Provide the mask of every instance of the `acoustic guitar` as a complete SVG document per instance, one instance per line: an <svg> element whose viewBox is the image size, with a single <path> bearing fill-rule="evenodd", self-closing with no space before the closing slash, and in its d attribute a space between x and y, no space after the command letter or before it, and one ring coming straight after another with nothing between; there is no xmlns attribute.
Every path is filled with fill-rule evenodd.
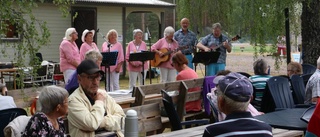
<svg viewBox="0 0 320 137"><path fill-rule="evenodd" d="M170 57L171 53L177 52L178 50L187 49L188 49L188 46L182 46L174 50L168 50L167 48L163 48L159 50L159 51L163 53L163 55L161 58L159 54L155 54L155 56L153 60L150 60L151 66L156 67L158 67L162 62L166 62L169 61L171 56Z"/></svg>
<svg viewBox="0 0 320 137"><path fill-rule="evenodd" d="M224 46L223 45L223 42L218 45L212 45L208 47L212 50L209 51L213 52L218 51L220 47ZM242 38L238 35L236 35L236 36L230 39L226 40L229 44L231 42L234 41L241 39ZM199 50L203 52L205 50Z"/></svg>

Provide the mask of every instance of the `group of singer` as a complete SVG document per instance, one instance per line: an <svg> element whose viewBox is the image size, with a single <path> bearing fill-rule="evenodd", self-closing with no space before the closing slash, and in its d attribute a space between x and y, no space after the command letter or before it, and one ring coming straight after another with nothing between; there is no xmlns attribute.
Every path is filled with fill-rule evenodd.
<svg viewBox="0 0 320 137"><path fill-rule="evenodd" d="M112 29L105 35L106 41L102 44L101 51L93 40L95 34L95 30L89 30L85 29L82 34L81 40L83 42L79 49L75 41L78 39L78 33L75 28L68 28L65 33L65 36L60 45L60 69L64 76L66 87L70 87L70 85L78 85L77 80L77 74L76 70L81 61L86 60L86 53L93 57L88 58L94 58L97 64L100 66L102 61L102 56L100 52L118 52L115 65L109 67L111 73L106 73L106 81L109 76L111 80L105 83L109 84L105 87L110 87L110 91L120 90L119 81L119 77L123 67L124 62L126 61L129 74L129 89L132 90L134 86L136 86L137 79L141 86L146 76L149 64L148 60L144 63L137 61L129 61L129 57L131 53L137 53L148 50L146 43L142 40L143 36L142 30L138 29L133 29L133 40L129 42L126 48L126 55L124 55L123 47L119 41L118 43L118 34L116 30ZM231 52L232 45L228 41L228 37L222 34L222 28L219 22L212 25L212 33L211 33L198 42L197 38L195 33L188 29L189 25L189 19L183 18L180 23L181 29L175 31L173 27L169 26L164 29L164 36L151 46L151 51L158 55L161 58L165 56L170 58L153 67L158 67L160 71L160 82L162 83L171 82L188 76L190 73L180 73L183 69L176 67L172 61L173 55L178 53L186 59L184 68L189 68L193 72L195 67L192 62L194 53L196 52L196 48L204 52L210 52L214 48L216 52L220 52L217 62L213 62L206 65L207 76L214 75L221 70L225 70L227 52ZM78 87L73 87L69 93ZM105 70L103 65L100 70ZM144 75L141 74L142 70L144 70Z"/></svg>

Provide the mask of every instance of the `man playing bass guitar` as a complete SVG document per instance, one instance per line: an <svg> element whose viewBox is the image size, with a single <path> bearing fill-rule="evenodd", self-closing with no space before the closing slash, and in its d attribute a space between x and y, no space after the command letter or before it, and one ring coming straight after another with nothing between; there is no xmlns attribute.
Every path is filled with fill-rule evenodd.
<svg viewBox="0 0 320 137"><path fill-rule="evenodd" d="M207 76L211 76L215 75L218 71L223 70L225 70L226 62L226 56L227 56L226 52L230 53L232 48L232 45L227 41L228 39L228 37L222 34L221 31L221 27L220 23L216 23L212 25L212 29L213 33L208 35L201 40L202 41L197 44L197 47L201 50L208 52L214 50L221 53L218 59L217 63L210 63L206 68L207 72Z"/></svg>

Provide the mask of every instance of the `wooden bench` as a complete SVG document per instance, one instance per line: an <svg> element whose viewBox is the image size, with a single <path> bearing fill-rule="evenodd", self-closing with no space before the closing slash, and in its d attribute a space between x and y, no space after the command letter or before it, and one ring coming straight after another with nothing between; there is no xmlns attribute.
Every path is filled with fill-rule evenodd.
<svg viewBox="0 0 320 137"><path fill-rule="evenodd" d="M162 132L162 124L160 114L160 108L159 103L153 103L151 104L143 105L129 108L125 109L124 110L125 113L129 110L131 109L136 111L137 112L139 127L139 133L142 134L142 133L144 134L148 133L149 136L150 132L152 134L154 134Z"/></svg>

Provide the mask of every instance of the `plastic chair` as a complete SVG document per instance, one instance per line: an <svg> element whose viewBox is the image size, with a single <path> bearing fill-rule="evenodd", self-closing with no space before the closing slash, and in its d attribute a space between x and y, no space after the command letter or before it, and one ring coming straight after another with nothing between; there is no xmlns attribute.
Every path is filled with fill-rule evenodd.
<svg viewBox="0 0 320 137"><path fill-rule="evenodd" d="M293 92L293 99L296 105L297 104L304 104L305 98L305 87L303 79L300 75L292 75L291 78L290 83L291 81L291 85Z"/></svg>
<svg viewBox="0 0 320 137"><path fill-rule="evenodd" d="M289 81L288 79L283 77L275 76L276 77L271 77L267 82L267 86L270 92L272 97L275 104L276 109L292 108L296 107L295 106L292 95L290 89L289 85Z"/></svg>
<svg viewBox="0 0 320 137"><path fill-rule="evenodd" d="M303 80L305 86L306 88L306 86L308 82L308 81L313 74L311 73L309 74L304 74L300 76L304 79Z"/></svg>
<svg viewBox="0 0 320 137"><path fill-rule="evenodd" d="M312 74L316 71L317 67L310 64L302 64L303 74L310 74L311 73Z"/></svg>
<svg viewBox="0 0 320 137"><path fill-rule="evenodd" d="M305 123L309 123L309 119L310 120L312 116L314 111L315 111L316 105L313 105L309 107L303 114L300 118L301 120L307 122Z"/></svg>
<svg viewBox="0 0 320 137"><path fill-rule="evenodd" d="M212 97L207 95L207 99L209 100L210 106L210 107L212 111L211 110L214 120L214 122L219 122L218 115L218 108L216 108L213 102L213 98Z"/></svg>
<svg viewBox="0 0 320 137"><path fill-rule="evenodd" d="M27 115L27 113L24 109L20 108L9 108L11 109L0 110L0 136L3 137L4 135L4 131L3 131L6 126L14 119L19 116L23 115Z"/></svg>
<svg viewBox="0 0 320 137"><path fill-rule="evenodd" d="M196 124L200 125L204 124L208 124L209 122L209 120L193 120L181 122L179 117L174 107L174 105L171 96L170 96L165 92L167 91L161 90L162 95L163 97L162 99L164 107L168 115L169 120L171 125L171 129L172 131L181 130L182 128L182 126Z"/></svg>

